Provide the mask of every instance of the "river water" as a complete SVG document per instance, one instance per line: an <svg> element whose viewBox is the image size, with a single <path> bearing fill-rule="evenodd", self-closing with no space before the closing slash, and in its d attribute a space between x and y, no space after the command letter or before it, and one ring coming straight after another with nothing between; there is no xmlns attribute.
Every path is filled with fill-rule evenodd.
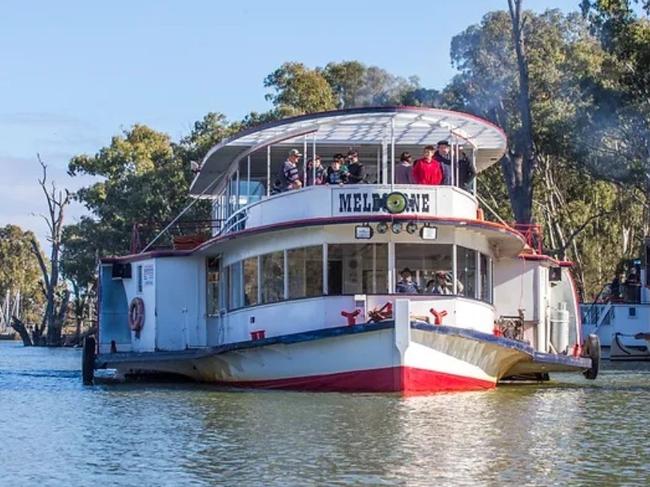
<svg viewBox="0 0 650 487"><path fill-rule="evenodd" d="M397 395L231 391L193 384L144 384L83 387L80 376L80 350L25 348L14 342L0 342L0 485L148 486L153 485L506 485L650 485L650 414L650 366L640 365L606 369L595 383L573 375L557 375L551 384L503 387L492 391L445 394L406 398Z"/></svg>

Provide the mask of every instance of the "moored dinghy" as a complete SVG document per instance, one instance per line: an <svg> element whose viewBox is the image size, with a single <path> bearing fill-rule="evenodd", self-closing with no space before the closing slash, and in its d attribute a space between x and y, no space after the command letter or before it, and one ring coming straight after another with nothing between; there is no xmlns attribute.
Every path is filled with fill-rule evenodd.
<svg viewBox="0 0 650 487"><path fill-rule="evenodd" d="M346 110L301 116L249 129L214 147L205 157L190 192L197 198L211 198L218 227L208 240L191 249L155 251L104 259L100 267L100 325L94 368L114 369L120 378L152 374L174 374L227 386L333 391L364 391L418 393L489 388L506 379L544 379L554 371L574 371L595 378L598 363L583 352L577 303L568 263L556 261L534 249L535 227L522 233L507 225L483 220L473 182L464 180L458 167L469 164L479 173L503 156L507 141L500 128L468 114L426 108L384 107ZM288 154L333 155L352 147L357 150L365 171L364 184L307 185L273 195L274 182ZM396 152L420 153L424 146L444 139L451 143L446 185L395 184ZM316 181L315 172L308 179L306 164L297 166L301 181Z"/></svg>

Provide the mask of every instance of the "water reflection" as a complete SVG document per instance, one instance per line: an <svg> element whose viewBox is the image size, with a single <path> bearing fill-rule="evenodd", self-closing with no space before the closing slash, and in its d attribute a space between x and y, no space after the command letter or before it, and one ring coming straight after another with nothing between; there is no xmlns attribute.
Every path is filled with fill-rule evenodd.
<svg viewBox="0 0 650 487"><path fill-rule="evenodd" d="M650 479L650 465L646 464L650 447L644 436L650 423L644 411L650 397L650 368L614 368L593 384L575 376L564 376L551 385L505 387L494 391L405 398L392 395L307 394L280 392L224 391L204 386L169 384L142 384L85 388L80 383L77 351L31 349L0 344L0 419L2 446L16 460L4 465L2 481L10 485L38 484L45 485L205 485L226 484L251 485L505 485L612 484L645 485ZM52 420L48 419L54 410L58 415Z"/></svg>

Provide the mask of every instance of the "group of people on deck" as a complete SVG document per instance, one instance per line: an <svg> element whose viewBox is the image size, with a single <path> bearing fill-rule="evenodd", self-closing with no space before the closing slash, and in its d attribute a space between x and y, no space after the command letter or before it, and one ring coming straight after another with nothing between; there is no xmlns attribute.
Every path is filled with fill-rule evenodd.
<svg viewBox="0 0 650 487"><path fill-rule="evenodd" d="M436 147L429 145L424 148L423 157L413 163L411 154L403 151L395 170L395 184L449 185L453 183L452 172L452 167L450 155L450 145L448 141L443 140L438 142ZM460 187L469 190L476 173L475 169L465 153L461 153L457 163L457 179L456 184Z"/></svg>
<svg viewBox="0 0 650 487"><path fill-rule="evenodd" d="M451 272L440 270L435 272L434 278L429 280L426 284L424 290L413 280L413 272L407 267L400 272L400 279L397 283L395 289L397 293L408 294L428 294L449 295L454 294L452 276ZM457 280L456 283L457 288L456 290L458 294L462 294L463 290L463 286L461 282Z"/></svg>
<svg viewBox="0 0 650 487"><path fill-rule="evenodd" d="M450 185L453 181L458 186L467 190L471 190L472 181L476 175L476 170L465 154L461 152L456 164L456 179L452 175L452 167L450 155L450 145L448 141L442 140L436 146L430 145L425 147L421 158L413 162L411 154L407 151L401 154L399 163L395 167L395 184ZM357 151L351 149L346 156L340 153L333 156L332 162L327 168L322 165L321 159L318 155L307 161L306 171L306 181L302 180L298 164L302 155L297 149L292 149L283 165L274 185L274 192L283 192L301 188L306 184L307 186L316 185L358 184L366 182L365 172Z"/></svg>
<svg viewBox="0 0 650 487"><path fill-rule="evenodd" d="M357 184L366 182L363 164L359 160L358 151L350 150L346 156L340 153L334 155L331 164L326 168L322 165L320 155L308 160L306 170L306 185L320 185ZM302 188L303 184L298 166L299 159L303 156L297 149L292 149L283 165L275 184L275 191L282 192Z"/></svg>

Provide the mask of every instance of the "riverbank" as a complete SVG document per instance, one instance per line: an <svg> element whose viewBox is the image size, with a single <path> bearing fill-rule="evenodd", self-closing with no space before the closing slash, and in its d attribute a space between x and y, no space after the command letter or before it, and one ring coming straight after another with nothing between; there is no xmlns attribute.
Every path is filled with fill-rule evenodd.
<svg viewBox="0 0 650 487"><path fill-rule="evenodd" d="M492 391L434 395L426 397L402 398L395 395L229 391L193 384L145 384L83 387L80 375L80 349L23 348L19 342L1 342L0 351L0 436L3 450L10 459L3 465L3 481L10 485L242 485L407 484L411 485L452 484L586 485L649 484L650 465L646 463L650 448L644 433L650 426L650 419L645 411L650 399L650 366L629 364L605 370L595 383L568 374L547 385L502 387Z"/></svg>

